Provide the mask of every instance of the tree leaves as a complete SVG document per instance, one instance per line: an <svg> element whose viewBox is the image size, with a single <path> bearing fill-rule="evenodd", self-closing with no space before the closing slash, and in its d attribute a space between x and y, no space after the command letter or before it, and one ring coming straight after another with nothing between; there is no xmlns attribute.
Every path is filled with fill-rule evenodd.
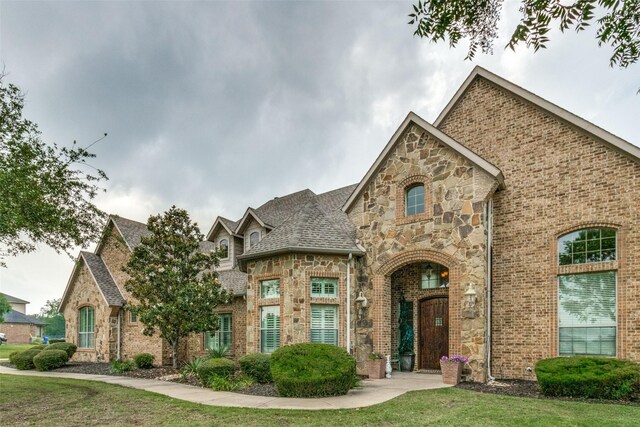
<svg viewBox="0 0 640 427"><path fill-rule="evenodd" d="M70 251L77 246L85 246L99 238L106 215L91 202L100 190L96 183L107 178L103 171L96 169L95 175L83 171L87 160L96 156L75 144L70 148L61 148L43 143L36 124L21 116L25 98L19 88L11 84L6 85L0 75L0 244L2 251L9 255L30 252L36 249L36 244L43 243L60 252L65 252L71 256Z"/></svg>
<svg viewBox="0 0 640 427"><path fill-rule="evenodd" d="M596 21L599 26L596 35L598 45L608 44L614 49L609 64L625 68L639 60L640 56L640 0L578 0L570 4L557 0L523 0L520 9L522 16L506 47L513 49L521 42L537 51L546 48L549 41L548 34L554 24L563 32L572 28L577 32L585 30L595 19L597 11L602 15ZM435 42L448 38L450 47L455 47L461 39L468 39L470 44L466 59L473 59L479 46L483 53L491 53L494 41L497 37L497 25L503 0L472 1L468 0L429 0L413 5L414 12L410 14L408 24L417 26L414 34L422 38L427 38Z"/></svg>

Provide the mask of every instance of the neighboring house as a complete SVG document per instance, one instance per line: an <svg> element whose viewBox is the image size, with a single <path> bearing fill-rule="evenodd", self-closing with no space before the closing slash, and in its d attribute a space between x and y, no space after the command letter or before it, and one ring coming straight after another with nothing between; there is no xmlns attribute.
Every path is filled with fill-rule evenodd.
<svg viewBox="0 0 640 427"><path fill-rule="evenodd" d="M10 304L12 308L9 312L4 314L4 322L0 324L0 332L5 333L8 342L18 344L31 343L34 338L42 338L45 323L34 317L26 315L26 305L30 302L0 292L0 295L4 295Z"/></svg>
<svg viewBox="0 0 640 427"><path fill-rule="evenodd" d="M250 207L238 221L217 217L206 239L228 255L220 262L220 280L240 297L219 311L224 314L221 332L193 337L185 350L189 358L210 346L231 343L236 356L253 352L271 352L283 345L308 341L330 343L350 349L361 365L372 351L396 356L400 346L415 356L415 370L438 370L441 355L462 354L471 358L469 378L481 382L491 377L533 378L529 369L541 358L563 355L587 354L640 360L640 197L640 149L545 100L477 66L433 124L410 112L360 183L318 195L307 189L274 199L255 209ZM70 300L65 310L70 339L75 339L74 324L85 301L75 297L73 275L63 301ZM115 245L102 241L94 257L104 260L121 301L128 299L121 288L122 274L103 252ZM138 341L138 336L122 334L122 349ZM116 303L105 317L113 325L120 307ZM147 341L145 345L162 352L160 342ZM120 251L122 265L132 245ZM111 222L113 229L124 219L113 217ZM107 304L105 296L95 306Z"/></svg>

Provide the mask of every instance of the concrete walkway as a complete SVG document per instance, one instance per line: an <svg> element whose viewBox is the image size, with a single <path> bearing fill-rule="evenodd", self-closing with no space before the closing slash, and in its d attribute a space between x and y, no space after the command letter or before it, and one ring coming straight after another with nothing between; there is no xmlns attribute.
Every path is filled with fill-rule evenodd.
<svg viewBox="0 0 640 427"><path fill-rule="evenodd" d="M21 371L0 365L0 374L5 374L76 379L96 381L149 391L165 395L177 399L214 406L257 408L300 409L311 410L356 408L369 406L384 402L410 391L451 387L441 382L441 375L393 372L391 379L369 380L363 380L361 387L351 390L347 395L334 397L318 398L290 398L255 396L228 392L221 392L203 388L166 381L141 379L119 376L80 374L75 373L55 372Z"/></svg>

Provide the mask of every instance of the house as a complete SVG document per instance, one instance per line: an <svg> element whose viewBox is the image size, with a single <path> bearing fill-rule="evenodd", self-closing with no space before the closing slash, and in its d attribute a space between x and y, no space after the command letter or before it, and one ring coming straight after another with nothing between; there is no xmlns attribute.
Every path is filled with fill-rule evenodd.
<svg viewBox="0 0 640 427"><path fill-rule="evenodd" d="M12 308L9 312L4 314L4 320L0 325L0 332L4 333L8 343L23 344L31 343L34 338L42 338L44 328L47 324L34 317L26 315L26 306L29 302L7 294L1 293L7 300Z"/></svg>
<svg viewBox="0 0 640 427"><path fill-rule="evenodd" d="M331 343L350 350L361 366L372 351L395 356L402 352L416 370L438 370L441 355L462 354L470 358L468 379L484 381L491 377L534 378L531 369L538 359L561 355L586 354L640 360L640 169L640 149L600 128L477 66L433 124L410 112L359 183L321 194L306 190L275 198L255 209L249 207L238 221L217 217L207 235L207 241L227 254L220 264L220 280L238 296L231 306L220 308L223 320L219 331L190 338L184 350L188 358L210 347L231 342L236 357L251 352L270 352L283 345L307 341ZM88 318L92 335L87 355L119 339L120 352L100 350L105 360L142 350L164 352L162 344L141 336L131 323L118 320L127 297L120 268L136 242L126 236L125 223L142 236L144 225L112 216L110 237L102 240L95 254L82 253L63 300L69 340L81 339L77 324ZM80 313L90 306L105 312L100 320ZM93 286L93 300L81 290ZM116 258L114 247L124 238Z"/></svg>

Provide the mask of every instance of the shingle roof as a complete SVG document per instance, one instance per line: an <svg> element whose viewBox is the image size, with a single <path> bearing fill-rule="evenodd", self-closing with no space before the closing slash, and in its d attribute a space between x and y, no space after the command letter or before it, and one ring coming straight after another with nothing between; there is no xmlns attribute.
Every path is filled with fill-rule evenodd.
<svg viewBox="0 0 640 427"><path fill-rule="evenodd" d="M85 251L81 251L80 255L84 260L89 270L109 306L121 306L125 303L124 299L112 277L102 259L98 255Z"/></svg>
<svg viewBox="0 0 640 427"><path fill-rule="evenodd" d="M218 273L218 278L223 288L233 293L233 295L245 295L247 286L247 274L240 271L236 268L236 269L220 271Z"/></svg>
<svg viewBox="0 0 640 427"><path fill-rule="evenodd" d="M353 191L357 188L358 184L353 184L348 186L344 187L321 194L317 196L317 200L329 216L354 242L356 238L356 229L346 213L342 211L342 207Z"/></svg>
<svg viewBox="0 0 640 427"><path fill-rule="evenodd" d="M239 223L239 221L233 221L231 220L220 216L219 218L221 222L223 222L225 226L229 228L231 231L235 231L235 230Z"/></svg>
<svg viewBox="0 0 640 427"><path fill-rule="evenodd" d="M243 259L254 258L272 253L292 251L336 252L343 253L352 252L357 253L361 252L348 228L353 228L353 225L344 223L344 217L340 214L335 214L336 206L340 206L340 199L344 200L345 195L351 194L348 187L321 195L312 197L303 204L291 207L290 215L283 223L268 234L259 242L238 258Z"/></svg>
<svg viewBox="0 0 640 427"><path fill-rule="evenodd" d="M29 302L13 296L0 292L0 295L2 295L6 298L9 303L28 304Z"/></svg>
<svg viewBox="0 0 640 427"><path fill-rule="evenodd" d="M41 321L38 319L19 312L14 310L12 310L7 313L5 313L4 318L4 323L18 323L27 324L42 325L46 325L46 323Z"/></svg>
<svg viewBox="0 0 640 427"><path fill-rule="evenodd" d="M308 201L312 199L316 196L311 190L306 189L280 197L276 197L260 206L254 210L263 222L273 227L278 227L298 209Z"/></svg>
<svg viewBox="0 0 640 427"><path fill-rule="evenodd" d="M116 225L122 236L131 250L141 243L141 238L149 234L146 224L136 221L114 215L110 216Z"/></svg>

